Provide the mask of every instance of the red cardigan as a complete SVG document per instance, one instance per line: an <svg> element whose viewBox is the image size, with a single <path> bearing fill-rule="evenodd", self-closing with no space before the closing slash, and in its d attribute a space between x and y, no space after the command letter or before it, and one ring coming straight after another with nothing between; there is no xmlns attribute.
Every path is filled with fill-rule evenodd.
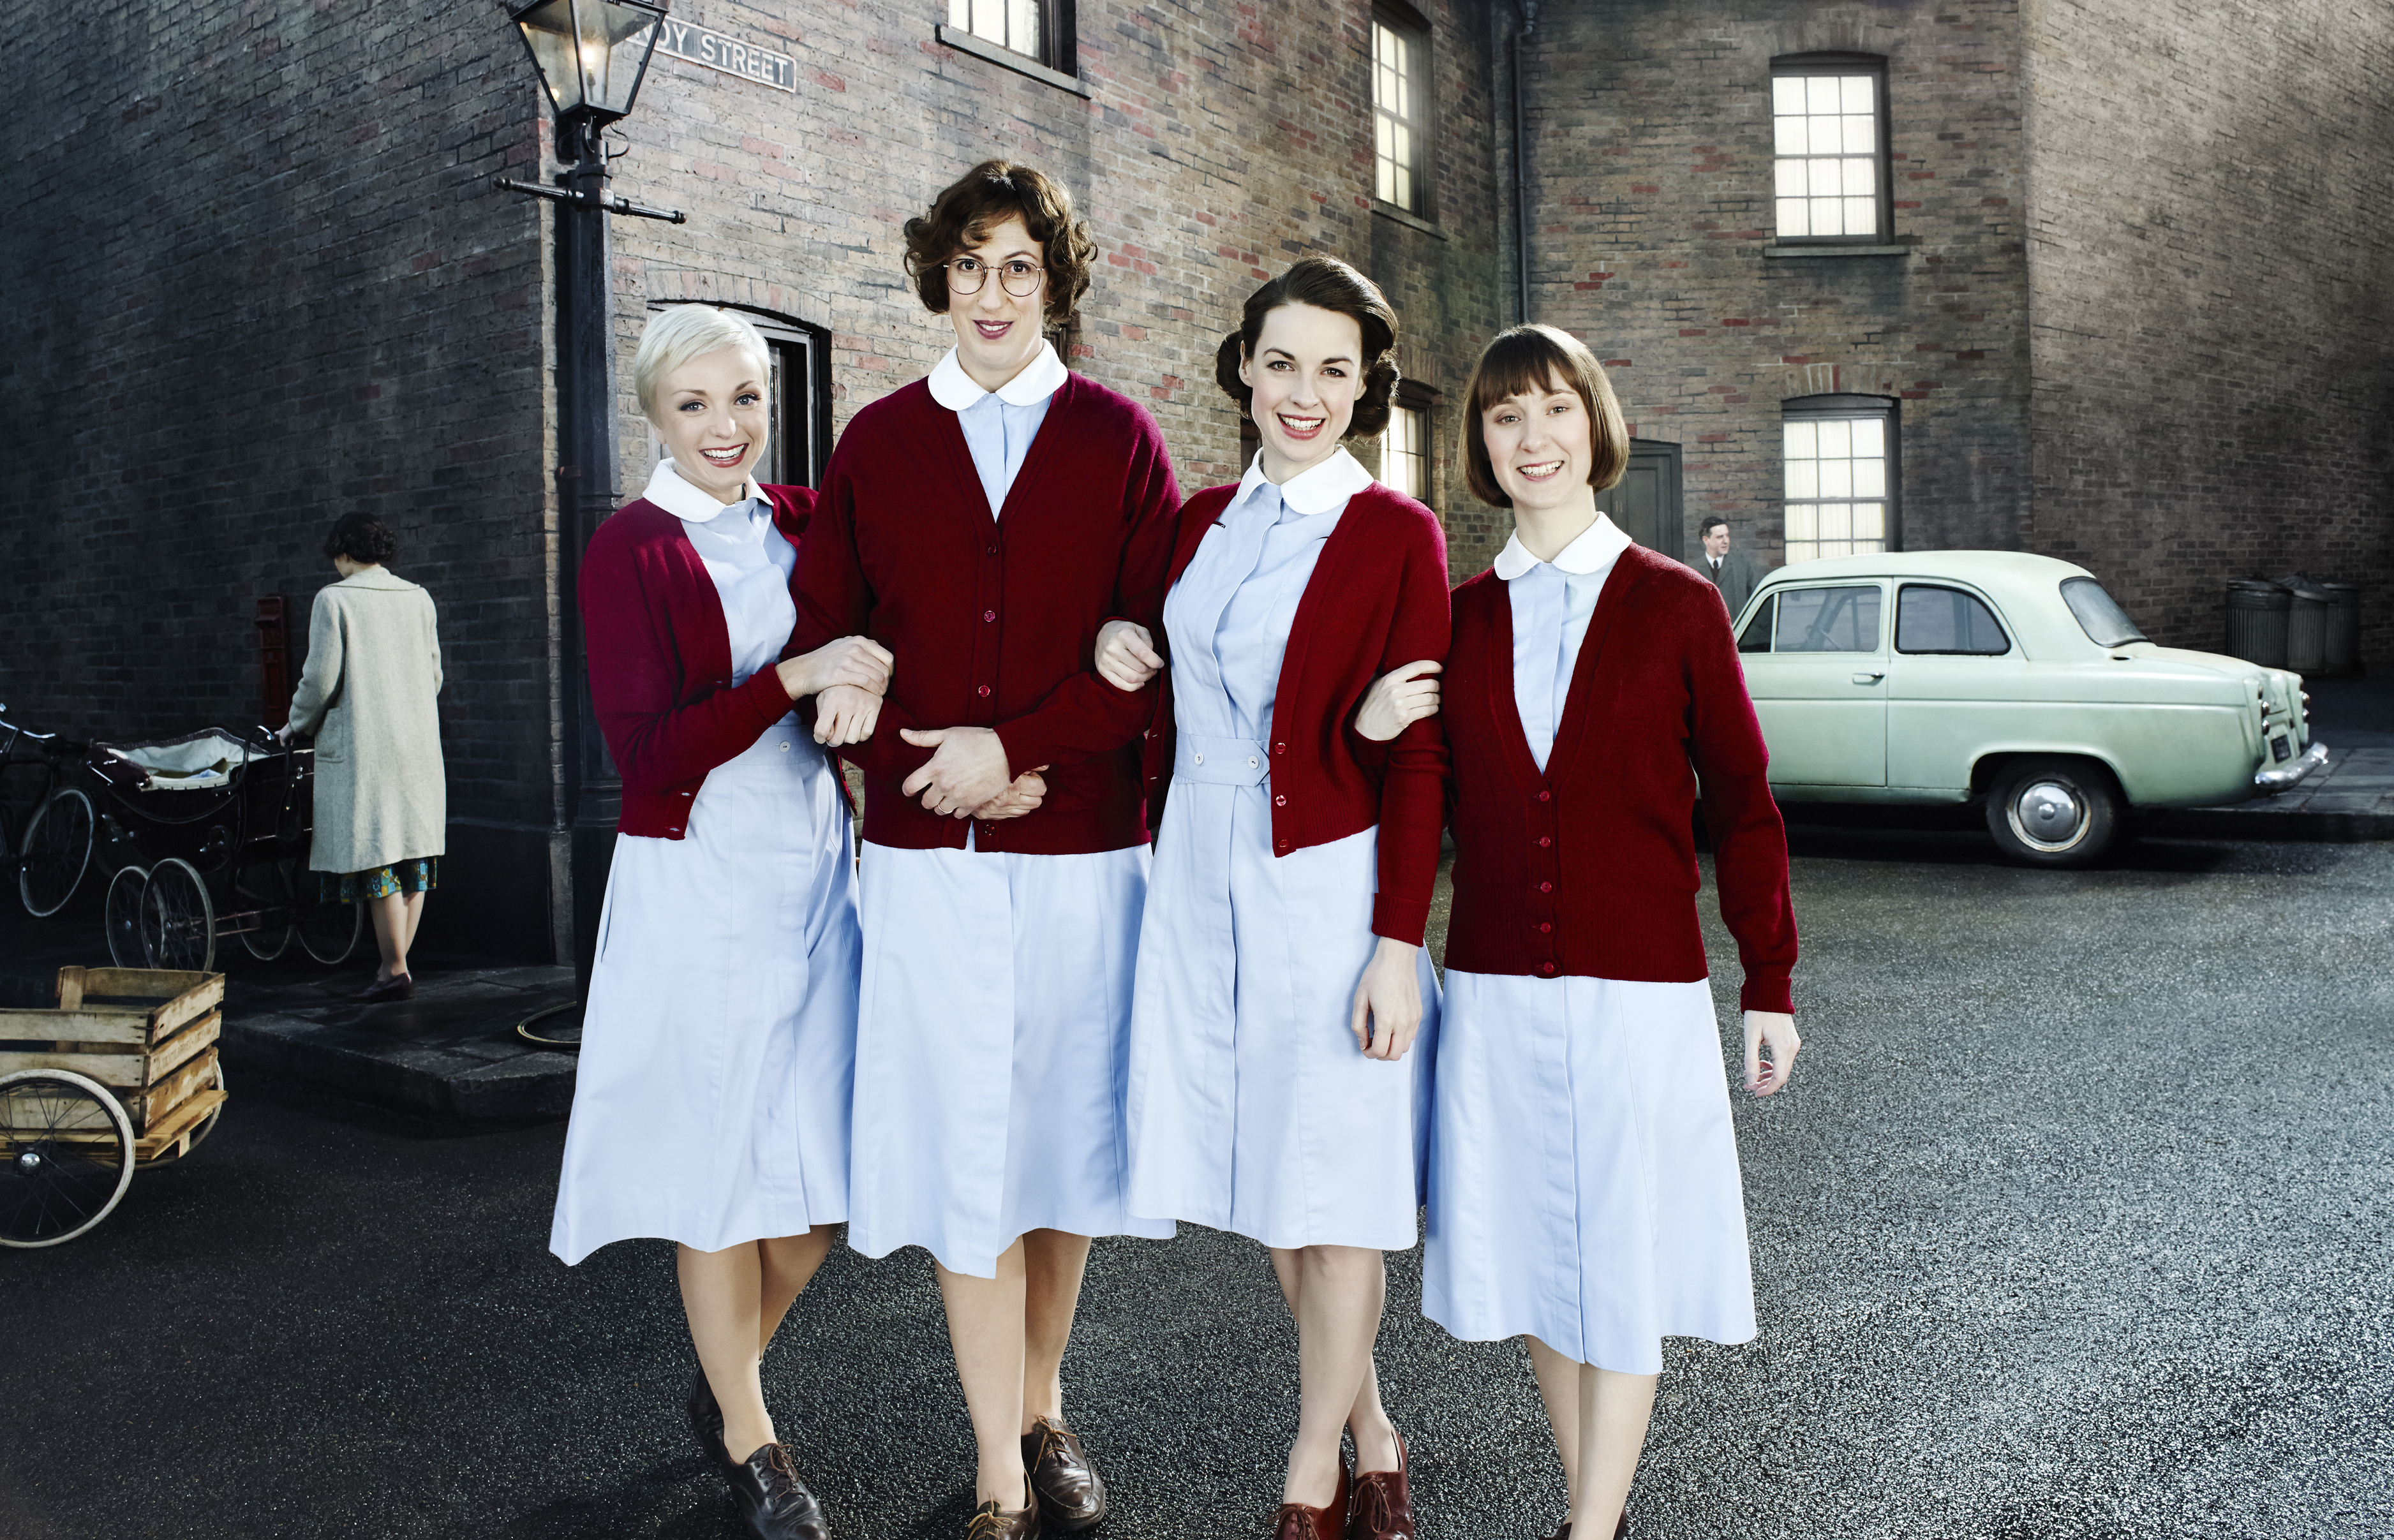
<svg viewBox="0 0 2394 1540"><path fill-rule="evenodd" d="M1690 823L1700 774L1706 826L1715 845L1720 912L1738 945L1745 977L1740 998L1744 1008L1792 1013L1790 975L1797 954L1783 827L1767 782L1767 753L1719 595L1705 576L1635 545L1622 553L1603 588L1580 652L1546 772L1532 758L1516 704L1508 586L1487 571L1454 593L1454 643L1443 676L1441 717L1454 759L1454 891L1445 966L1478 973L1667 981L1702 981L1708 973L1694 898L1700 887Z"/></svg>
<svg viewBox="0 0 2394 1540"><path fill-rule="evenodd" d="M976 849L1048 854L1098 852L1143 845L1138 744L1153 715L1156 691L1117 691L1094 672L1095 636L1107 619L1123 616L1157 630L1178 494L1160 428L1140 404L1074 374L1056 392L998 519L993 518L957 420L918 380L859 411L835 447L797 568L798 621L791 650L803 652L840 635L866 633L895 653L895 671L872 739L841 751L866 772L865 838L894 849L961 848L971 830ZM933 752L901 741L901 729L993 727L1015 772L1047 765L1046 801L1028 816L980 824L931 813L900 786Z"/></svg>
<svg viewBox="0 0 2394 1540"><path fill-rule="evenodd" d="M1277 857L1378 826L1378 889L1374 907L1374 933L1418 946L1422 941L1439 860L1447 753L1434 719L1414 723L1388 744L1370 744L1353 731L1353 717L1376 677L1409 661L1446 657L1450 625L1444 539L1436 514L1412 499L1376 483L1351 497L1318 559L1294 617L1277 686L1270 751L1273 846ZM1176 584L1237 491L1234 484L1204 489L1182 509L1169 575ZM1151 816L1159 823L1170 783L1176 739L1167 677L1145 757ZM1152 626L1161 652L1169 639Z"/></svg>
<svg viewBox="0 0 2394 1540"><path fill-rule="evenodd" d="M689 808L708 771L744 752L792 708L775 669L767 666L733 689L730 644L718 590L683 532L682 520L643 498L625 506L601 524L584 553L577 586L585 638L594 712L622 779L621 834L682 839ZM772 506L779 533L799 548L816 494L805 487L770 485L759 488Z"/></svg>

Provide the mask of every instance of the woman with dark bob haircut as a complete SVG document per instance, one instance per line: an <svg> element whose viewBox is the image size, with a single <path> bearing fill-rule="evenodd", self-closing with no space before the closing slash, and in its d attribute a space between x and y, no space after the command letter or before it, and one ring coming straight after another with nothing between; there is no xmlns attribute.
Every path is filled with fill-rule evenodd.
<svg viewBox="0 0 2394 1540"><path fill-rule="evenodd" d="M340 580L319 590L312 606L307 663L282 736L287 742L303 735L315 738L314 812L309 866L321 875L326 899L366 903L381 956L375 980L358 997L375 1002L412 998L409 952L445 848L445 778L436 703L443 680L435 606L425 589L385 570L398 546L388 527L369 514L350 513L338 520L322 547Z"/></svg>
<svg viewBox="0 0 2394 1540"><path fill-rule="evenodd" d="M1298 1330L1301 1415L1271 1531L1277 1540L1380 1540L1413 1533L1405 1446L1382 1407L1373 1357L1385 1296L1384 1252L1415 1244L1438 993L1421 941L1438 859L1445 755L1435 721L1404 721L1400 706L1434 698L1449 628L1444 540L1435 513L1376 481L1341 443L1386 426L1395 379L1395 315L1373 282L1342 261L1309 256L1256 293L1218 353L1217 379L1258 428L1259 452L1240 482L1198 493L1181 510L1161 636L1119 621L1099 635L1098 671L1125 690L1172 668L1148 751L1151 814L1162 817L1136 972L1128 1085L1132 1212L1236 1231L1266 1245ZM1353 1430L1356 1470L1341 1458L1341 1428Z"/></svg>
<svg viewBox="0 0 2394 1540"><path fill-rule="evenodd" d="M1595 505L1625 468L1628 441L1621 410L1596 358L1568 333L1531 324L1501 333L1479 362L1464 407L1463 450L1474 493L1514 512L1515 531L1491 569L1456 589L1442 717L1453 757L1452 824L1456 846L1429 1177L1424 1312L1465 1341L1524 1336L1566 1475L1570 1511L1549 1540L1620 1536L1668 1335L1743 1343L1756 1334L1741 1181L1696 899L1700 882L1690 829L1699 778L1715 853L1720 912L1742 956L1746 1088L1760 1097L1784 1086L1797 1050L1789 979L1796 953L1783 830L1767 782L1767 756L1722 603L1705 577L1634 544Z"/></svg>

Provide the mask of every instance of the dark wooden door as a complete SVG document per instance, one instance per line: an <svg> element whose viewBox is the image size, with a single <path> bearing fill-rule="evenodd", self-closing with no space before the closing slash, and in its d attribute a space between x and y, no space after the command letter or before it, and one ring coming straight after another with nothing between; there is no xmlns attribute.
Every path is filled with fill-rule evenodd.
<svg viewBox="0 0 2394 1540"><path fill-rule="evenodd" d="M1630 443L1630 463L1620 483L1598 495L1598 507L1640 546L1673 559L1682 559L1684 548L1680 448L1679 444L1635 438Z"/></svg>

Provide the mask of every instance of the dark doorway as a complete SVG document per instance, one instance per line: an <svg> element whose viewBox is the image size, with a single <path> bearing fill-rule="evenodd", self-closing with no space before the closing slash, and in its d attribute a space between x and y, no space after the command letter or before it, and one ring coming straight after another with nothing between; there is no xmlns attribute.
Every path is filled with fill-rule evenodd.
<svg viewBox="0 0 2394 1540"><path fill-rule="evenodd" d="M1598 507L1640 546L1676 559L1682 559L1684 547L1680 445L1658 441L1633 439L1630 442L1630 463L1620 483L1598 495Z"/></svg>

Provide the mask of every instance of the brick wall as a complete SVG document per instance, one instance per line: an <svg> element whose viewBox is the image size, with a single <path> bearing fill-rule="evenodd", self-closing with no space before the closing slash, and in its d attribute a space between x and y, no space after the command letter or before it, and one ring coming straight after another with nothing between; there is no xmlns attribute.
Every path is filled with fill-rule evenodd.
<svg viewBox="0 0 2394 1540"><path fill-rule="evenodd" d="M1682 445L1686 552L1703 517L1726 516L1743 543L1777 560L1782 540L1780 403L1790 396L1848 391L1900 399L1903 545L1910 548L2018 546L2028 522L2028 329L2021 223L2021 105L2016 0L1902 0L1867 7L1701 0L1662 7L1610 0L1543 5L1524 46L1531 208L1532 316L1580 335L1604 362L1638 435ZM1897 255L1773 260L1763 254L1773 242L1770 59L1782 54L1855 51L1886 57Z"/></svg>
<svg viewBox="0 0 2394 1540"><path fill-rule="evenodd" d="M32 725L115 738L256 721L264 704L252 615L257 596L290 596L296 669L312 593L333 577L320 544L338 513L364 510L387 520L402 545L394 570L427 586L441 607L449 679L442 704L452 811L469 825L543 828L552 821L550 520L543 438L546 316L539 217L520 201L480 191L484 178L533 145L537 124L521 48L483 12L452 7L115 5L36 8L21 23L8 90L18 145L1 246L12 277L0 367L10 406L0 468L0 623L13 638L0 665L0 697Z"/></svg>
<svg viewBox="0 0 2394 1540"><path fill-rule="evenodd" d="M2031 178L2036 504L2032 546L2100 573L2155 638L2215 651L2223 644L2222 584L2304 568L2317 576L2369 583L2362 655L2384 659L2394 647L2394 494L2393 276L2386 263L2386 211L2394 205L2394 20L2384 8L2298 0L2121 7L2032 0L2028 51L2035 128Z"/></svg>
<svg viewBox="0 0 2394 1540"><path fill-rule="evenodd" d="M1372 214L1368 3L1311 9L1233 5L1079 6L1077 64L1087 99L933 40L943 7L777 7L709 0L677 7L676 17L781 49L800 60L794 95L661 58L625 133L635 151L619 165L620 191L691 213L688 226L616 224L625 480L635 488L651 454L628 388L632 338L649 302L695 297L751 305L831 330L837 426L868 401L925 374L954 340L945 319L925 312L903 279L901 226L962 169L989 155L1022 158L1062 178L1091 222L1102 253L1073 342L1072 365L1144 402L1159 416L1187 490L1234 478L1242 467L1236 411L1213 382L1213 353L1253 288L1298 256L1318 251L1351 260L1387 286L1414 344L1451 392L1497 322L1485 9L1471 0L1431 5L1441 132L1436 234ZM1442 461L1433 492L1462 486ZM1451 415L1439 413L1435 436L1451 441Z"/></svg>

